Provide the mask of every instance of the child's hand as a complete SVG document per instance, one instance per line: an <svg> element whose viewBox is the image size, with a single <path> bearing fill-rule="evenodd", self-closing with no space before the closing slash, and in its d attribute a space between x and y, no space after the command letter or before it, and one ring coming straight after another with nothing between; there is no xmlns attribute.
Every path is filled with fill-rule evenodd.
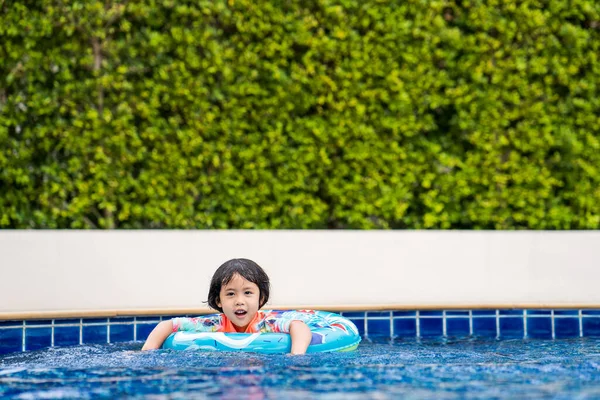
<svg viewBox="0 0 600 400"><path fill-rule="evenodd" d="M305 354L308 347L312 339L312 333L307 325L302 321L296 320L291 322L290 327L290 333L292 344L290 355L300 355Z"/></svg>

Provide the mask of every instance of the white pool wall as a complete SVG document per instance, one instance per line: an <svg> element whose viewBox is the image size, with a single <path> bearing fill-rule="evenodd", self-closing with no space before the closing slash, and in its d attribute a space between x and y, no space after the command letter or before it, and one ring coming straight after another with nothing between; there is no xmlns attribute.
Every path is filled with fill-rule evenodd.
<svg viewBox="0 0 600 400"><path fill-rule="evenodd" d="M252 259L261 265L271 278L272 292L267 308L307 307L341 309L449 308L500 307L600 307L600 231L314 231L76 231L0 231L0 317L65 315L153 313L183 310L204 311L211 276L215 269L228 259L240 257Z"/></svg>

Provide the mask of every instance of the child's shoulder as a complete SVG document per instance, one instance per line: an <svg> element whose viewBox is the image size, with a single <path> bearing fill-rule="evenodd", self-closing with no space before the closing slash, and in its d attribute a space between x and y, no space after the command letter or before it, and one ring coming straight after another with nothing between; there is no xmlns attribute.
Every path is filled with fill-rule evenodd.
<svg viewBox="0 0 600 400"><path fill-rule="evenodd" d="M173 327L173 332L180 331L217 331L223 324L222 314L208 314L195 317L177 317L172 319Z"/></svg>

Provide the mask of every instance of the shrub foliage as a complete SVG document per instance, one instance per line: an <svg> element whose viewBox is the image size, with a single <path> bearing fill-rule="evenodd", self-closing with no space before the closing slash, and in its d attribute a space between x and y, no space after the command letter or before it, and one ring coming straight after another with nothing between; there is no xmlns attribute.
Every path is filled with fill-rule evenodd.
<svg viewBox="0 0 600 400"><path fill-rule="evenodd" d="M143 0L126 2L41 0L0 2L0 228L332 228L599 229L600 225L600 10L598 0L389 0Z"/></svg>

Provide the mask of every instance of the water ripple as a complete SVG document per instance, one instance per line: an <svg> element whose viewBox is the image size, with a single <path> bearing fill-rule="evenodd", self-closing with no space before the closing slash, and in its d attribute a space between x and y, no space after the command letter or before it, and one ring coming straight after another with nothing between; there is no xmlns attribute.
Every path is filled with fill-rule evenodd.
<svg viewBox="0 0 600 400"><path fill-rule="evenodd" d="M571 340L393 340L377 340L362 344L356 352L317 354L298 356L231 353L182 352L165 350L140 352L141 343L76 346L0 356L0 397L24 399L97 398L129 397L136 398L214 398L271 399L275 398L372 399L405 398L409 399L520 398L592 399L600 396L600 339L580 338Z"/></svg>

